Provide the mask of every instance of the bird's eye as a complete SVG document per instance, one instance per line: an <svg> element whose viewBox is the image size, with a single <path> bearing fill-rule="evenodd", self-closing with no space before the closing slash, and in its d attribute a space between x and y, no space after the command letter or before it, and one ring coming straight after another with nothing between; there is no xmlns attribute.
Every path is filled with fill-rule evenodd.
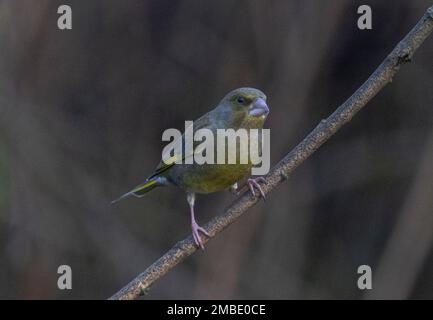
<svg viewBox="0 0 433 320"><path fill-rule="evenodd" d="M237 98L237 102L241 104L244 104L245 102L245 98L241 96L240 96Z"/></svg>

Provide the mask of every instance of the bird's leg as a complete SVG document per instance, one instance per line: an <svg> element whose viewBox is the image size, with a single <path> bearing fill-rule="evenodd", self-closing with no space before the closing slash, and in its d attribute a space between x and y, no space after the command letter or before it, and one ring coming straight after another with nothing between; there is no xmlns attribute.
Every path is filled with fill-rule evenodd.
<svg viewBox="0 0 433 320"><path fill-rule="evenodd" d="M229 190L231 193L235 195L239 195L240 191L239 186L238 188L238 183L233 184L232 186L230 186Z"/></svg>
<svg viewBox="0 0 433 320"><path fill-rule="evenodd" d="M204 246L200 236L199 232L201 232L210 238L210 234L203 228L198 225L195 219L194 210L195 198L195 194L193 193L188 193L187 196L187 200L189 204L191 213L191 222L192 234L196 245L202 249L204 249Z"/></svg>
<svg viewBox="0 0 433 320"><path fill-rule="evenodd" d="M265 195L259 183L262 182L262 183L266 183L266 181L263 177L259 177L257 178L251 178L247 179L247 183L249 188L251 192L254 197L256 196L254 189L254 188L257 189L264 201L266 199Z"/></svg>
<svg viewBox="0 0 433 320"><path fill-rule="evenodd" d="M247 179L245 183L240 187L239 188L237 183L236 183L230 187L229 191L236 195L240 195L243 189L248 186L248 187L251 192L253 196L256 196L256 193L254 189L257 189L260 194L265 201L266 199L265 195L259 183L261 182L264 183L267 181L262 177L257 177L259 178L251 178Z"/></svg>

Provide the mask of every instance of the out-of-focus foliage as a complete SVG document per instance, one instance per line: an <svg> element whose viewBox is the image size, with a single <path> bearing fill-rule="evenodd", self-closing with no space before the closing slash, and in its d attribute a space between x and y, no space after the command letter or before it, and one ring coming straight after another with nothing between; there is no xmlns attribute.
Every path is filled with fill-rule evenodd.
<svg viewBox="0 0 433 320"><path fill-rule="evenodd" d="M325 117L344 101L366 78L416 22L431 2L426 0L370 1L373 12L373 31L361 31L357 27L359 1L276 1L112 0L68 1L73 11L73 30L57 30L57 8L63 1L4 0L0 6L0 298L106 298L164 253L172 244L190 233L188 207L183 192L169 188L158 190L141 199L131 199L110 207L110 201L146 177L160 159L162 130L171 127L182 129L184 120L194 120L214 106L228 91L241 86L254 86L266 92L271 110L267 126L271 128L272 162L276 162ZM157 283L146 298L433 298L433 260L433 183L433 106L433 41L431 37L390 84L353 120L296 171L287 182L208 245L205 252L198 252ZM228 192L198 197L196 209L201 224L220 212L234 199ZM364 263L373 267L373 291L366 293L357 289L357 268ZM57 266L68 263L73 269L73 291L57 290Z"/></svg>

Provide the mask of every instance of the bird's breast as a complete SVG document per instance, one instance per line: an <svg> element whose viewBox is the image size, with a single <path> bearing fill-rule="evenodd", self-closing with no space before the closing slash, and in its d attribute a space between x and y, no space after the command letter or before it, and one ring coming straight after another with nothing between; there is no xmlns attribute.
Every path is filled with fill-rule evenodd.
<svg viewBox="0 0 433 320"><path fill-rule="evenodd" d="M246 177L249 173L251 168L251 164L204 164L200 165L194 164L189 165L183 164L178 164L170 172L170 180L183 189L189 191L200 193L210 193L220 191L228 188L240 180Z"/></svg>

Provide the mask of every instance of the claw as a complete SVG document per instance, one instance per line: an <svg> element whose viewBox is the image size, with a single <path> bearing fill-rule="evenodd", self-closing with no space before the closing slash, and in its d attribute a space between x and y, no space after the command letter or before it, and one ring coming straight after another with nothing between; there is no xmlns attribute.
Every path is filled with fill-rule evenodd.
<svg viewBox="0 0 433 320"><path fill-rule="evenodd" d="M205 229L201 227L194 221L193 221L191 225L192 229L192 234L195 242L197 246L204 250L204 245L199 233L200 232L209 237L210 237L210 235Z"/></svg>
<svg viewBox="0 0 433 320"><path fill-rule="evenodd" d="M252 179L248 179L248 182L247 183L249 188L251 192L254 197L256 196L255 194L254 187L256 182ZM250 181L251 180L253 181Z"/></svg>
<svg viewBox="0 0 433 320"><path fill-rule="evenodd" d="M265 183L266 181L263 177L259 177L257 178L249 178L247 181L247 183L251 192L254 197L256 196L254 189L255 188L258 190L263 200L267 200L266 199L265 195L259 183L260 182Z"/></svg>

